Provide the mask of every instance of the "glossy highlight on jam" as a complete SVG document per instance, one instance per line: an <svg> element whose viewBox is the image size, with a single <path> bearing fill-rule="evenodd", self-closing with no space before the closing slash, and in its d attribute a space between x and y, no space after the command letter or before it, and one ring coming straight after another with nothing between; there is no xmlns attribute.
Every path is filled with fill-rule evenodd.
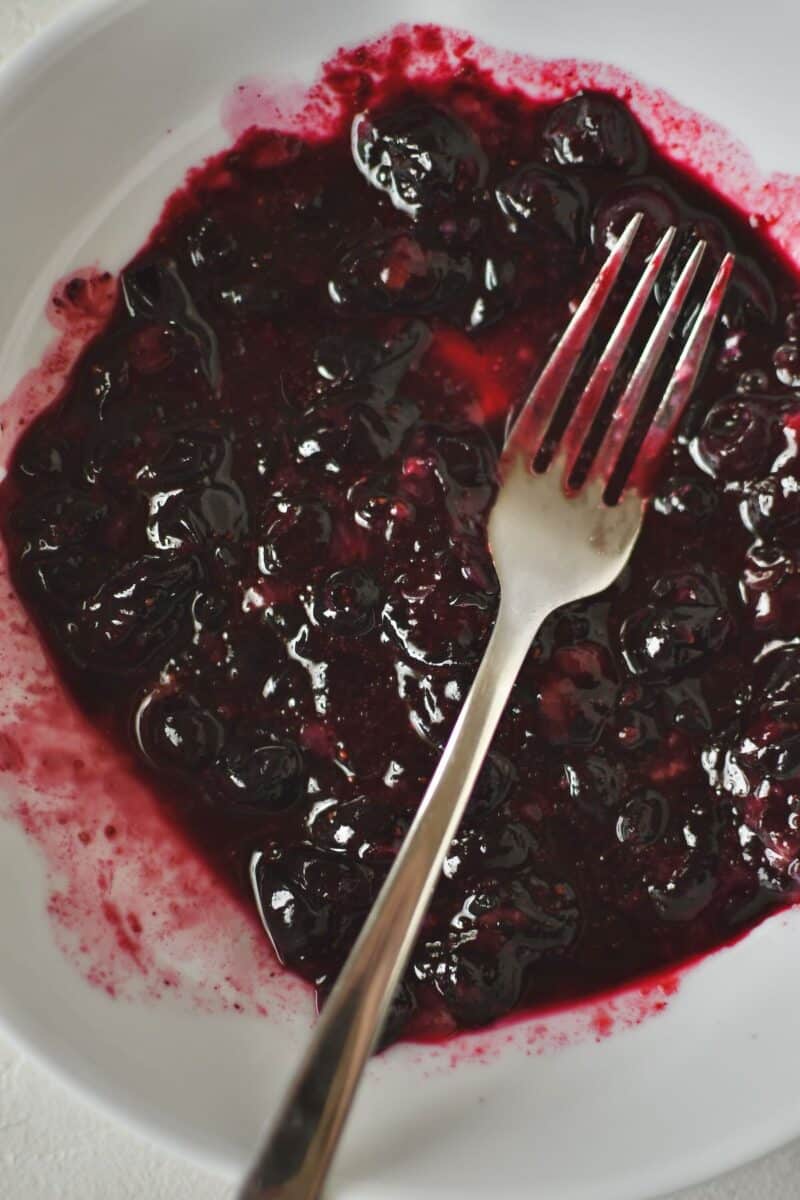
<svg viewBox="0 0 800 1200"><path fill-rule="evenodd" d="M800 854L799 503L800 317L796 276L744 219L658 154L620 101L595 92L543 106L466 71L410 84L400 69L392 76L349 80L339 126L308 138L255 130L193 175L122 276L112 319L81 357L61 398L24 433L2 492L2 520L16 584L73 696L108 737L133 751L161 802L238 894L247 897L250 853L266 851L260 886L277 955L326 994L400 844L470 682L497 609L497 586L485 538L503 432L600 261L634 211L646 214L630 269L633 276L667 224L679 225L677 244L655 311L698 235L710 243L697 297L728 248L739 263L704 375L626 573L607 593L554 614L531 649L460 831L392 1015L389 1037L438 1033L591 993L727 941L795 893Z"/></svg>

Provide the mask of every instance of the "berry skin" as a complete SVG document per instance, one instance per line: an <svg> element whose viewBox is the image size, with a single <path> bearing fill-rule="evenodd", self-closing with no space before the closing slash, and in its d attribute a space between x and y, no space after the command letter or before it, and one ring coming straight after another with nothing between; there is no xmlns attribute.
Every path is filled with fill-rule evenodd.
<svg viewBox="0 0 800 1200"><path fill-rule="evenodd" d="M560 166L570 166L629 170L641 165L646 155L644 139L634 120L621 103L612 97L598 93L583 92L557 106L550 115L545 125L544 136L546 147Z"/></svg>
<svg viewBox="0 0 800 1200"><path fill-rule="evenodd" d="M354 158L361 172L373 186L387 193L396 208L412 216L438 207L467 190L481 186L486 174L486 158L477 140L462 122L450 113L433 107L418 105L395 113L383 115L360 114L353 122L351 141Z"/></svg>

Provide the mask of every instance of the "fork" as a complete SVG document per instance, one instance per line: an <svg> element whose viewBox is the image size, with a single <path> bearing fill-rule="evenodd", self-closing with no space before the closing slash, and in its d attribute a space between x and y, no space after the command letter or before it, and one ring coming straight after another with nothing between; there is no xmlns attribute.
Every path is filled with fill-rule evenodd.
<svg viewBox="0 0 800 1200"><path fill-rule="evenodd" d="M307 1051L274 1124L238 1194L238 1200L317 1200L324 1184L362 1074L379 1037L392 996L404 970L451 841L456 832L519 669L543 620L560 605L597 593L612 583L628 560L640 529L649 490L694 388L734 264L732 255L726 255L697 315L631 465L614 497L609 488L625 469L625 451L651 383L694 282L706 245L699 241L683 266L617 404L581 483L575 469L585 467L588 438L674 240L676 228L667 229L649 259L559 437L550 438L554 420L591 333L614 288L643 218L637 213L622 233L571 319L510 431L500 460L500 486L487 528L501 591L496 622L475 679L398 856L327 1001ZM260 851L250 861L253 890L265 928L260 886L269 869Z"/></svg>

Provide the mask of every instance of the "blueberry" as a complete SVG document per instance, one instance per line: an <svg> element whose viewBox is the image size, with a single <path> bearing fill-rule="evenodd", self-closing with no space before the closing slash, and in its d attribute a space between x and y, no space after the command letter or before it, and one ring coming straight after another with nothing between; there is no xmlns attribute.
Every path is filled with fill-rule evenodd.
<svg viewBox="0 0 800 1200"><path fill-rule="evenodd" d="M33 495L23 501L12 511L13 528L26 539L23 554L32 553L40 554L70 546L88 542L100 534L108 519L109 511L106 505L99 502L88 492L71 489L62 489Z"/></svg>
<svg viewBox="0 0 800 1200"><path fill-rule="evenodd" d="M795 699L784 702L767 702L750 713L738 738L726 753L722 775L723 786L728 790L745 825L756 835L767 850L770 867L780 877L796 881L800 846L800 706Z"/></svg>
<svg viewBox="0 0 800 1200"><path fill-rule="evenodd" d="M704 260L709 260L714 270L718 267L727 251L731 248L732 240L729 231L716 216L699 211L693 213L682 224L678 238L678 257L688 257L691 250L700 239L706 242L706 249ZM677 276L678 262L672 267Z"/></svg>
<svg viewBox="0 0 800 1200"><path fill-rule="evenodd" d="M736 761L747 771L751 773L751 786L755 791L763 779L772 779L784 782L800 779L800 704L776 704L758 711L746 726L735 752Z"/></svg>
<svg viewBox="0 0 800 1200"><path fill-rule="evenodd" d="M766 372L759 368L749 368L739 375L736 388L737 393L743 395L764 394L769 390L770 379Z"/></svg>
<svg viewBox="0 0 800 1200"><path fill-rule="evenodd" d="M471 1025L484 1024L511 1010L521 998L525 969L539 961L567 950L577 938L580 920L575 892L567 882L551 883L526 870L511 877L485 876L476 889L463 896L460 910L452 917L448 941L441 949L434 947L426 965L424 947L417 969L422 976L429 975L458 1022Z"/></svg>
<svg viewBox="0 0 800 1200"><path fill-rule="evenodd" d="M395 667L397 678L397 694L407 708L411 727L422 740L441 750L468 690L469 678L465 668L449 667L445 670L427 669L421 664L414 667L403 661L398 661Z"/></svg>
<svg viewBox="0 0 800 1200"><path fill-rule="evenodd" d="M615 763L604 757L590 754L582 758L573 759L564 765L564 774L570 797L581 811L594 818L602 817L606 812L618 810L626 781L625 768L620 764Z"/></svg>
<svg viewBox="0 0 800 1200"><path fill-rule="evenodd" d="M742 592L755 629L769 632L774 637L791 637L796 633L798 604L800 600L800 550L774 541L756 542L747 552L742 575Z"/></svg>
<svg viewBox="0 0 800 1200"><path fill-rule="evenodd" d="M511 820L498 826L490 823L484 832L485 848L483 859L484 868L492 870L514 870L526 865L541 861L543 847L527 823Z"/></svg>
<svg viewBox="0 0 800 1200"><path fill-rule="evenodd" d="M408 432L417 422L420 413L415 402L409 397L399 394L383 401L373 400L365 402L362 408L357 402L348 414L350 443L356 453L364 461L377 458L385 461L398 450ZM368 411L379 419L366 421ZM360 416L357 423L354 418L354 410Z"/></svg>
<svg viewBox="0 0 800 1200"><path fill-rule="evenodd" d="M666 831L669 819L669 803L662 793L652 788L643 788L633 794L626 803L616 822L616 836L622 844L636 848L642 848L652 846L660 840Z"/></svg>
<svg viewBox="0 0 800 1200"><path fill-rule="evenodd" d="M371 406L357 403L348 408L347 414L330 412L324 416L316 414L303 421L294 429L294 459L308 474L312 470L322 477L340 476L353 459L362 467L384 456L385 449L390 443L389 431L377 412Z"/></svg>
<svg viewBox="0 0 800 1200"><path fill-rule="evenodd" d="M186 236L186 247L190 264L198 271L216 272L228 268L237 259L239 250L235 236L213 217L207 215L200 218Z"/></svg>
<svg viewBox="0 0 800 1200"><path fill-rule="evenodd" d="M757 542L748 550L745 560L743 574L744 590L762 593L774 592L787 578L796 574L800 560L800 551L784 546L777 542Z"/></svg>
<svg viewBox="0 0 800 1200"><path fill-rule="evenodd" d="M328 286L329 296L338 309L353 308L392 314L414 313L425 314L464 310L465 294L471 286L473 271L470 259L465 256L455 257L443 250L427 247L416 237L406 232L381 231L365 238L344 254L331 276Z"/></svg>
<svg viewBox="0 0 800 1200"><path fill-rule="evenodd" d="M578 187L561 174L544 167L529 165L520 168L509 178L500 183L495 190L496 201L505 217L510 231L525 238L557 245L576 246L581 234L584 218L585 199Z"/></svg>
<svg viewBox="0 0 800 1200"><path fill-rule="evenodd" d="M560 165L571 166L602 167L627 170L640 169L646 157L646 145L640 129L624 105L611 96L600 93L583 92L560 104L549 114L544 131L545 144Z"/></svg>
<svg viewBox="0 0 800 1200"><path fill-rule="evenodd" d="M41 419L20 439L14 461L14 467L19 473L27 478L57 484L64 475L68 456L67 448L58 435Z"/></svg>
<svg viewBox="0 0 800 1200"><path fill-rule="evenodd" d="M607 194L599 203L594 212L592 226L592 237L594 244L603 257L614 247L631 219L638 213L642 214L643 219L639 227L628 261L635 265L641 264L652 255L661 237L669 227L678 225L680 212L678 200L666 186L655 181L638 180Z"/></svg>
<svg viewBox="0 0 800 1200"><path fill-rule="evenodd" d="M722 706L712 709L704 693L701 679L686 678L674 680L658 689L657 707L663 726L681 730L690 734L710 734L718 721L722 710Z"/></svg>
<svg viewBox="0 0 800 1200"><path fill-rule="evenodd" d="M701 212L694 212L681 221L673 243L669 260L655 282L653 293L657 303L662 307L667 303L689 258L701 240L706 243L698 277L709 286L726 253L733 247L729 232L715 216ZM688 330L697 315L702 298L702 293L684 305L678 330ZM728 299L731 293L729 288Z"/></svg>
<svg viewBox="0 0 800 1200"><path fill-rule="evenodd" d="M26 561L29 575L37 589L41 591L56 611L75 618L83 604L102 584L115 564L107 553L92 553L73 546L69 546Z"/></svg>
<svg viewBox="0 0 800 1200"><path fill-rule="evenodd" d="M388 114L359 114L354 118L351 137L353 157L360 171L371 184L388 195L396 208L412 216L418 215L422 209L434 208L452 201L458 194L471 191L483 184L487 170L487 160L472 132L454 115L429 105L417 104Z"/></svg>
<svg viewBox="0 0 800 1200"><path fill-rule="evenodd" d="M651 884L648 888L648 894L656 912L662 921L685 923L697 919L713 900L718 882L713 862L702 855L689 855L687 861L676 868L667 881L663 885Z"/></svg>
<svg viewBox="0 0 800 1200"><path fill-rule="evenodd" d="M776 376L779 382L790 389L800 389L800 346L795 342L787 342L776 349L773 356L773 364Z"/></svg>
<svg viewBox="0 0 800 1200"><path fill-rule="evenodd" d="M410 499L396 491L388 480L365 476L357 480L348 491L348 500L352 507L355 524L389 543L395 543L402 539L416 526L417 508Z"/></svg>
<svg viewBox="0 0 800 1200"><path fill-rule="evenodd" d="M494 615L495 597L478 589L460 586L453 561L432 559L418 561L395 579L382 611L383 628L386 634L399 645L408 659L431 666L456 665L476 661L488 635Z"/></svg>
<svg viewBox="0 0 800 1200"><path fill-rule="evenodd" d="M538 860L541 855L541 845L527 825L518 821L497 821L463 827L450 844L444 864L444 875L449 880L460 880L488 870L497 871L514 870Z"/></svg>
<svg viewBox="0 0 800 1200"><path fill-rule="evenodd" d="M779 475L771 475L747 484L740 505L741 520L749 531L763 538L770 538L793 535L800 521L800 505L797 500L800 489L800 480L789 473Z"/></svg>
<svg viewBox="0 0 800 1200"><path fill-rule="evenodd" d="M518 771L509 759L497 751L490 751L483 764L470 798L468 812L470 818L483 820L495 813L508 798L518 782Z"/></svg>
<svg viewBox="0 0 800 1200"><path fill-rule="evenodd" d="M315 370L332 388L350 390L356 385L374 402L387 402L395 396L398 386L408 371L419 359L430 344L431 334L427 325L419 320L409 320L401 330L384 341L376 341L353 335L329 335L319 342L314 353Z"/></svg>
<svg viewBox="0 0 800 1200"><path fill-rule="evenodd" d="M362 567L347 567L334 572L316 588L313 610L315 622L332 633L348 636L362 636L374 629L377 619L377 612L381 597L380 590L374 579Z"/></svg>
<svg viewBox="0 0 800 1200"><path fill-rule="evenodd" d="M200 547L207 546L216 540L236 541L246 534L248 527L248 517L244 497L239 488L233 483L219 484L201 485L176 492L158 493L150 500L150 514L147 524L147 537L155 549L169 551L193 546Z"/></svg>
<svg viewBox="0 0 800 1200"><path fill-rule="evenodd" d="M205 480L209 481L218 473L225 472L230 456L230 446L222 432L213 428L200 425L180 426L158 432L156 436L148 441L148 461L138 474L138 481L143 488L153 484L163 491L172 491L188 484Z"/></svg>
<svg viewBox="0 0 800 1200"><path fill-rule="evenodd" d="M317 432L311 435L318 441L329 471L335 465L337 474L356 467L362 468L389 459L397 450L410 426L414 424L418 411L414 404L402 397L394 397L384 402L376 401L368 395L362 399L357 392L341 396L341 406L338 413L319 425Z"/></svg>
<svg viewBox="0 0 800 1200"><path fill-rule="evenodd" d="M156 259L135 262L125 269L120 276L122 295L129 316L134 320L163 323L184 335L195 348L198 355L201 369L214 394L218 396L221 386L221 365L217 338L212 328L200 314L189 291L173 261Z"/></svg>
<svg viewBox="0 0 800 1200"><path fill-rule="evenodd" d="M224 729L218 718L202 705L192 695L179 692L155 692L147 695L137 709L134 726L135 738L140 749L150 763L160 769L193 772L209 766L217 759L224 741Z"/></svg>
<svg viewBox="0 0 800 1200"><path fill-rule="evenodd" d="M622 861L636 862L654 916L669 925L688 925L715 904L720 880L724 840L731 836L738 842L730 823L729 813L716 796L706 796L695 792L689 797L680 797L680 809L670 815L650 789L644 811L636 815L643 819L644 827L637 829L637 834L644 832L647 843L635 836L626 840ZM735 844L728 847L734 862L739 862L739 846ZM665 826L670 817L677 817L679 812L680 820L673 820L671 831ZM650 838L663 826L663 831L654 839ZM651 827L649 816L655 821Z"/></svg>
<svg viewBox="0 0 800 1200"><path fill-rule="evenodd" d="M435 480L453 525L454 532L475 533L475 518L488 509L495 495L497 476L497 453L486 431L479 427L454 423L448 424L417 424L405 445L404 488L412 497L431 498L431 482ZM480 558L480 548L471 544L465 557L469 561Z"/></svg>
<svg viewBox="0 0 800 1200"><path fill-rule="evenodd" d="M459 1025L481 1026L499 1018L511 1011L520 1001L524 979L522 963L513 944L505 943L498 951L488 945L485 950L473 943L460 946L446 957L437 970L435 978L436 987Z"/></svg>
<svg viewBox="0 0 800 1200"><path fill-rule="evenodd" d="M569 882L562 880L546 880L530 872L515 880L510 891L517 908L526 920L518 934L526 962L537 962L541 959L556 956L570 949L578 937L581 925L581 912L576 891Z"/></svg>
<svg viewBox="0 0 800 1200"><path fill-rule="evenodd" d="M771 869L788 889L791 895L796 894L797 885L800 880L800 838L797 833L800 828L800 795L794 790L782 790L782 794L770 795L763 804L758 827L758 832L767 853L767 861Z"/></svg>
<svg viewBox="0 0 800 1200"><path fill-rule="evenodd" d="M199 565L192 559L169 560L156 556L144 556L127 564L114 573L85 603L79 618L68 630L65 649L84 668L117 674L139 670L169 646L174 645L181 634L189 631L189 612L191 600L200 578Z"/></svg>
<svg viewBox="0 0 800 1200"><path fill-rule="evenodd" d="M544 632L543 644L548 644L547 655L551 654L556 646L562 647L577 646L584 643L591 643L599 647L606 647L609 643L609 603L607 598L597 598L593 597L572 602L559 608L553 616Z"/></svg>
<svg viewBox="0 0 800 1200"><path fill-rule="evenodd" d="M265 623L258 619L244 623L237 623L234 618L241 601L241 590L234 585L227 598L216 593L222 603L212 609L212 619L222 625L222 639L224 643L224 656L218 663L225 682L233 684L240 715L248 715L252 710L248 697L258 695L280 707L281 701L288 700L293 687L297 698L303 693L301 681L305 673L299 665L286 657L285 642L297 632L302 612L298 605L286 606L286 626L279 632L277 628L278 622L274 608L269 613ZM225 626L222 621L225 608L233 619ZM202 602L203 593L199 593L195 604ZM252 740L253 734L250 729L247 736ZM193 616L197 608L193 604Z"/></svg>
<svg viewBox="0 0 800 1200"><path fill-rule="evenodd" d="M150 324L140 326L130 336L127 347L127 356L131 367L140 375L153 375L166 370L175 360L178 350L178 341L172 328L168 325Z"/></svg>
<svg viewBox="0 0 800 1200"><path fill-rule="evenodd" d="M324 855L305 846L277 854L273 860L266 856L260 860L256 878L266 925L277 955L284 964L316 976L327 964L338 965L352 943L377 891L378 882L370 868L335 855Z"/></svg>
<svg viewBox="0 0 800 1200"><path fill-rule="evenodd" d="M326 383L346 385L368 379L377 371L383 360L385 352L379 343L355 335L334 334L325 336L314 349L314 363L317 372Z"/></svg>
<svg viewBox="0 0 800 1200"><path fill-rule="evenodd" d="M569 883L548 881L530 870L510 876L488 876L483 879L452 920L451 927L460 935L475 930L515 939L529 961L534 961L543 955L567 948L575 940L579 923L579 913L575 891Z"/></svg>
<svg viewBox="0 0 800 1200"><path fill-rule="evenodd" d="M422 453L427 445L436 457L436 468L444 487L448 493L457 493L462 490L493 491L497 480L497 454L485 429L474 425L433 425L420 427L409 445L409 453Z"/></svg>
<svg viewBox="0 0 800 1200"><path fill-rule="evenodd" d="M147 455L147 448L141 435L134 430L123 426L103 423L92 430L83 442L83 471L85 480L91 485L98 484L114 492L123 493L136 488L139 474L145 466Z"/></svg>
<svg viewBox="0 0 800 1200"><path fill-rule="evenodd" d="M458 293L454 297L454 302L445 306L452 321L462 325L471 333L489 328L514 311L520 300L515 288L517 265L513 256L491 252L476 259L474 273L475 283L468 297L463 287L461 291L463 300L469 300L462 308L458 303Z"/></svg>
<svg viewBox="0 0 800 1200"><path fill-rule="evenodd" d="M284 315L288 312L292 303L292 293L286 284L274 274L263 269L239 280L230 280L216 292L217 303L232 316L245 320L270 319Z"/></svg>
<svg viewBox="0 0 800 1200"><path fill-rule="evenodd" d="M207 592L199 592L195 595L192 605L192 621L199 630L217 631L221 629L229 609L229 605L226 596L219 592L209 591Z"/></svg>
<svg viewBox="0 0 800 1200"><path fill-rule="evenodd" d="M724 328L735 331L750 328L760 329L765 325L775 325L778 313L778 302L773 287L760 267L746 255L738 254L721 315L721 322Z"/></svg>
<svg viewBox="0 0 800 1200"><path fill-rule="evenodd" d="M672 476L659 486L653 500L653 508L660 515L680 520L688 525L704 524L717 510L719 503L717 492L706 482L693 476Z"/></svg>
<svg viewBox="0 0 800 1200"><path fill-rule="evenodd" d="M764 700L777 703L800 702L800 647L794 645L777 647L759 657L755 682L757 695Z"/></svg>
<svg viewBox="0 0 800 1200"><path fill-rule="evenodd" d="M290 741L273 739L269 734L257 730L238 734L230 739L220 762L220 770L225 794L239 807L250 809L266 815L281 813L295 806L306 795L306 773L304 759L298 747Z"/></svg>
<svg viewBox="0 0 800 1200"><path fill-rule="evenodd" d="M146 261L129 265L120 275L121 292L128 314L131 318L150 320L166 309L168 302L167 282L164 269L160 263Z"/></svg>
<svg viewBox="0 0 800 1200"><path fill-rule="evenodd" d="M296 571L307 571L324 563L332 533L332 519L327 509L318 501L281 499L275 502L267 518L265 531L259 553L259 564L263 574L290 573Z"/></svg>
<svg viewBox="0 0 800 1200"><path fill-rule="evenodd" d="M707 657L720 651L733 631L734 625L720 582L716 577L699 569L692 571L678 571L661 576L651 588L651 603L626 617L621 628L622 651L628 667L634 674L649 678L671 676L694 666Z"/></svg>
<svg viewBox="0 0 800 1200"><path fill-rule="evenodd" d="M312 808L306 822L309 838L316 847L327 852L342 854L366 863L390 865L408 829L409 819L379 798L360 795L349 800L343 800Z"/></svg>
<svg viewBox="0 0 800 1200"><path fill-rule="evenodd" d="M770 463L780 451L782 440L782 424L778 414L756 398L738 396L719 401L708 412L694 444L694 456L699 465L713 477L725 481L759 477L768 471Z"/></svg>

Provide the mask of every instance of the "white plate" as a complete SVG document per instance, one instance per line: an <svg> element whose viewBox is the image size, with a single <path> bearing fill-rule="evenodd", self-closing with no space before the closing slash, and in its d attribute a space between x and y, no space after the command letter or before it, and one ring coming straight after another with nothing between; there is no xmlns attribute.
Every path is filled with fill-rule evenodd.
<svg viewBox="0 0 800 1200"><path fill-rule="evenodd" d="M796 97L800 10L777 0L760 0L757 22L749 8L722 0L675 0L664 7L614 0L561 4L496 0L490 5L442 0L382 2L229 0L223 5L186 0L132 0L86 6L58 24L0 72L0 221L3 263L0 297L0 393L5 395L40 355L49 333L41 313L53 279L96 260L113 270L137 247L187 166L226 142L219 104L239 78L256 75L308 81L337 44L375 34L402 17L464 27L503 49L615 62L728 126L752 148L764 170L800 171ZM375 1064L360 1099L338 1169L343 1196L401 1200L431 1195L535 1197L539 1200L641 1200L733 1166L800 1133L800 1105L794 1039L800 996L799 913L774 917L741 942L690 971L662 1014L636 1022L639 1009L658 1002L659 992L554 1018L501 1030L444 1050L400 1047ZM216 897L218 923L232 932L224 952L166 937L143 985L119 988L117 1000L84 979L94 946L78 949L74 929L47 916L47 897L67 895L74 878L48 875L46 858L11 817L0 824L0 1013L11 1031L67 1078L147 1132L228 1173L243 1165L305 1039L312 1007L306 994L269 978L269 964L230 906L184 864L177 877L194 880L200 900ZM11 726L21 683L5 673L0 694L0 735ZM237 993L230 981L215 991L217 973L251 972L244 1014L230 1010ZM156 973L174 969L179 986L157 1000L144 997ZM0 800L9 814L22 795L9 772L0 776ZM75 832L57 824L58 796L49 808L49 848ZM269 1019L253 1013L253 989L262 986ZM3 647L25 634L4 629ZM0 767L10 764L0 736Z"/></svg>

